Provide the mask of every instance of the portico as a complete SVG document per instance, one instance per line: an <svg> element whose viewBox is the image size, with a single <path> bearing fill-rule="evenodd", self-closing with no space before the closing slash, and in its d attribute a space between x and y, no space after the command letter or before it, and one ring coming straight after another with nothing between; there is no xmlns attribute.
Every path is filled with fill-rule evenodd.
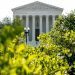
<svg viewBox="0 0 75 75"><path fill-rule="evenodd" d="M21 18L23 22L23 24L25 27L29 27L30 29L28 40L27 40L29 44L36 45L36 41L38 41L37 36L38 38L39 34L45 33L49 32L52 27L54 24L54 22L58 15L60 15L62 13L63 9L61 8L50 5L44 4L46 3L39 2L35 1L37 2L30 3L30 4L19 7L12 9L14 15L12 16L15 18L17 16Z"/></svg>

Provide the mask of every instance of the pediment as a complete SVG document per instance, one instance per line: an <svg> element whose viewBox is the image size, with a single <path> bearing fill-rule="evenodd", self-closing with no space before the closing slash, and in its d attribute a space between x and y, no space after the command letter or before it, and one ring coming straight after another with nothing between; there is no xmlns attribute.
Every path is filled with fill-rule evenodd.
<svg viewBox="0 0 75 75"><path fill-rule="evenodd" d="M36 10L34 11L39 10L43 10L41 11L46 10L52 10L50 9L54 10L58 10L62 11L64 9L51 5L47 4L37 1L26 5L25 5L18 7L17 7L13 9L12 10L12 11L17 10L25 10L27 11L30 10L28 11L32 10L30 11Z"/></svg>

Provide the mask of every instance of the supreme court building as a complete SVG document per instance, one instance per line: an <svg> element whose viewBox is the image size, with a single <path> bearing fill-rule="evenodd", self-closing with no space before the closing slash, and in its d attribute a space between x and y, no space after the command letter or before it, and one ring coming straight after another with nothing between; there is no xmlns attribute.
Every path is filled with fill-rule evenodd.
<svg viewBox="0 0 75 75"><path fill-rule="evenodd" d="M29 27L30 29L29 35L27 41L28 43L32 45L36 45L38 40L37 37L38 36L40 36L38 35L44 33L49 32L53 25L55 20L57 17L57 16L62 14L63 10L64 9L51 5L36 1L36 2L31 3L29 4L14 8L13 10L12 8L13 14L13 16L14 18L18 16L19 17L22 19L23 23L23 24L25 27Z"/></svg>

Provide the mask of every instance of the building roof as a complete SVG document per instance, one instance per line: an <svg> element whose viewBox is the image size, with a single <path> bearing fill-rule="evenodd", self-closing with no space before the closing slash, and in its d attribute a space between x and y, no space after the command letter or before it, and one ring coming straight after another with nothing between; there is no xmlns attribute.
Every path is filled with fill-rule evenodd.
<svg viewBox="0 0 75 75"><path fill-rule="evenodd" d="M63 11L63 8L58 7L44 3L37 1L35 1L35 2L21 6L17 7L12 9L12 11L17 10L24 8L25 9L30 9L28 10L32 9L36 9L34 10L39 9L49 9L49 8L61 10Z"/></svg>

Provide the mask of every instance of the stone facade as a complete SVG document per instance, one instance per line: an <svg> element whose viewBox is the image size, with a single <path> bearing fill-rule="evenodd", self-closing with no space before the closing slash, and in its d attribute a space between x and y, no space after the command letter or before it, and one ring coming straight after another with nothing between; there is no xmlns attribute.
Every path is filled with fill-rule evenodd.
<svg viewBox="0 0 75 75"><path fill-rule="evenodd" d="M36 45L38 41L37 38L38 35L44 33L49 32L54 23L55 20L57 16L62 14L63 9L55 6L50 5L40 2L37 1L26 5L25 5L12 9L13 13L13 17L16 18L14 17L19 16L23 21L23 23L25 27L29 27L30 29L30 31L29 36L27 41L29 43L27 44Z"/></svg>

